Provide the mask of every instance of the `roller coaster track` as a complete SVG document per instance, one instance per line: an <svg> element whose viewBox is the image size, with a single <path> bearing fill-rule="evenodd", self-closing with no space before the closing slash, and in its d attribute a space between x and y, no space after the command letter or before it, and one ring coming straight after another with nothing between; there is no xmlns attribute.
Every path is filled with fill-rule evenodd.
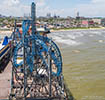
<svg viewBox="0 0 105 100"><path fill-rule="evenodd" d="M41 35L36 31L35 20L36 19L35 12L35 5L36 4L32 3L31 10L31 20L23 20L22 27L22 37L20 34L19 30L15 27L13 34L14 40L13 38L14 43L13 46L14 48L13 53L12 66L13 64L12 71L11 92L10 97L9 99L12 100L74 100L74 99L71 94L64 82L64 80L62 72L62 57L59 49L57 45L49 38L45 35ZM31 26L32 28L32 32L30 32L28 31Z"/></svg>

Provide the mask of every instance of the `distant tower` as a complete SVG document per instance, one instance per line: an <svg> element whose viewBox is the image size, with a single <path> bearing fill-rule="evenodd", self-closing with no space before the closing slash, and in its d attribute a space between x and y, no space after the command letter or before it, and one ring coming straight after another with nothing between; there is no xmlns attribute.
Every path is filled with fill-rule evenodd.
<svg viewBox="0 0 105 100"><path fill-rule="evenodd" d="M80 19L80 15L78 11L77 13L76 18L78 21Z"/></svg>
<svg viewBox="0 0 105 100"><path fill-rule="evenodd" d="M47 13L47 17L46 15L47 18L51 18L51 13Z"/></svg>
<svg viewBox="0 0 105 100"><path fill-rule="evenodd" d="M79 17L79 12L77 12L77 17Z"/></svg>
<svg viewBox="0 0 105 100"><path fill-rule="evenodd" d="M77 24L77 27L81 27L81 18L79 14L79 12L77 12L76 20Z"/></svg>
<svg viewBox="0 0 105 100"><path fill-rule="evenodd" d="M54 14L54 18L57 18L56 14Z"/></svg>

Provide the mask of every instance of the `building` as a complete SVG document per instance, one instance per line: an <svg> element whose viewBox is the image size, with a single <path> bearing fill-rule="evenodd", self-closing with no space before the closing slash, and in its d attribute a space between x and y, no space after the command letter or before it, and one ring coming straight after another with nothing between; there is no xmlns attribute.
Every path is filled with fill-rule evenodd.
<svg viewBox="0 0 105 100"><path fill-rule="evenodd" d="M100 18L94 18L91 20L93 20L95 24L101 25L102 21L102 19Z"/></svg>
<svg viewBox="0 0 105 100"><path fill-rule="evenodd" d="M101 21L101 24L104 28L105 26L105 19L104 17Z"/></svg>
<svg viewBox="0 0 105 100"><path fill-rule="evenodd" d="M47 18L51 18L51 13L47 13L47 17L46 15Z"/></svg>
<svg viewBox="0 0 105 100"><path fill-rule="evenodd" d="M90 20L88 21L89 27L93 27L95 25L93 20Z"/></svg>
<svg viewBox="0 0 105 100"><path fill-rule="evenodd" d="M89 22L86 20L82 20L81 25L82 23L81 27L89 27Z"/></svg>

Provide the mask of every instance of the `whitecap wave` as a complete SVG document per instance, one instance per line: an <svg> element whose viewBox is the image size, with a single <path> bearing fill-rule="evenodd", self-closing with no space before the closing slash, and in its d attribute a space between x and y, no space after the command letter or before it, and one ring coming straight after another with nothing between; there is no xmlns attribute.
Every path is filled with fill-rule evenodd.
<svg viewBox="0 0 105 100"><path fill-rule="evenodd" d="M80 45L82 43L78 42L68 39L58 39L60 40L55 40L56 42L68 45L73 46Z"/></svg>
<svg viewBox="0 0 105 100"><path fill-rule="evenodd" d="M53 38L51 39L55 39L53 40L59 43L64 44L71 46L75 46L87 43L89 41L91 41L89 40L93 38L94 40L94 37L98 38L95 36L100 36L105 37L105 33L104 30L71 30L73 31L68 31L54 32L49 35Z"/></svg>
<svg viewBox="0 0 105 100"><path fill-rule="evenodd" d="M91 34L98 35L102 35L102 32L98 31L94 31L92 32L91 33Z"/></svg>
<svg viewBox="0 0 105 100"><path fill-rule="evenodd" d="M72 46L81 44L81 43L74 40L71 40L75 38L69 39L71 38L64 38L57 36L56 36L51 37L55 40L53 41L57 41L56 42L68 45Z"/></svg>

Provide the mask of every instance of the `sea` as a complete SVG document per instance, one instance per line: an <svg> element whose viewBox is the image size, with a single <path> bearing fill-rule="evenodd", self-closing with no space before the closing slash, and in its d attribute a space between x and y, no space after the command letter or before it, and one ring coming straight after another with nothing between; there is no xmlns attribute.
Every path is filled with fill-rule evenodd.
<svg viewBox="0 0 105 100"><path fill-rule="evenodd" d="M49 35L51 39L57 43L59 48L60 48L63 59L63 71L65 82L67 83L68 87L72 94L75 99L76 100L105 100L105 29L101 29L97 30L93 29L95 30L76 30L64 31L60 31L54 32Z"/></svg>

